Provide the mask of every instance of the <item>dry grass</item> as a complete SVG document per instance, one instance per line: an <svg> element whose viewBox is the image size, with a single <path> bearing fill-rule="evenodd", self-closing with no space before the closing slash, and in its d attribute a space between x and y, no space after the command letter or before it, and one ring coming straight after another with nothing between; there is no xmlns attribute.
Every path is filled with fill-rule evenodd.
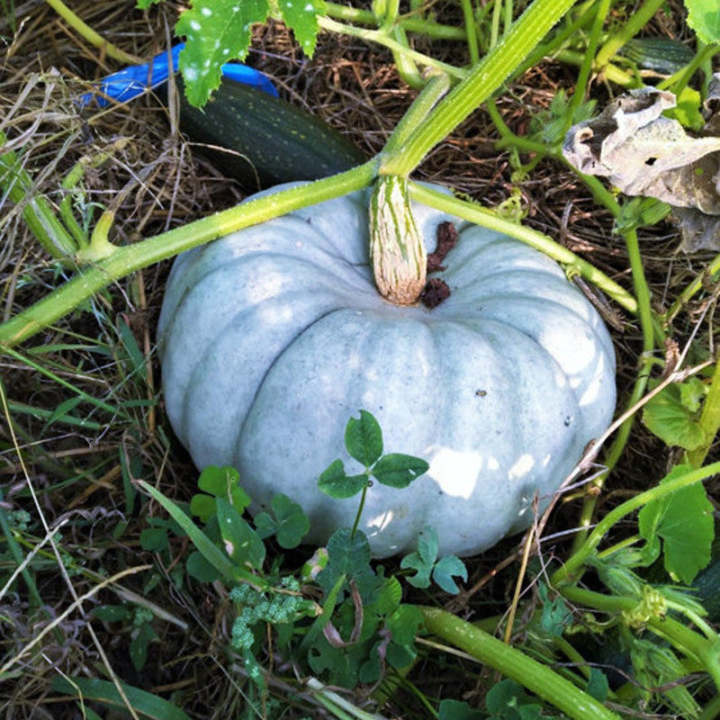
<svg viewBox="0 0 720 720"><path fill-rule="evenodd" d="M142 477L183 501L195 490L196 472L165 421L154 349L154 332L169 263L163 263L121 281L93 301L90 312L76 312L19 349L23 357L1 356L0 367L13 423L0 422L0 485L6 510L28 509L35 518L23 535L25 554L45 539L39 512L50 528L64 522L61 539L44 543L34 574L41 602L33 604L23 582L0 599L0 665L13 657L54 620L56 626L12 666L22 674L0 685L0 715L10 718L77 718L76 704L63 701L50 685L57 674L111 676L109 669L127 683L169 697L176 691L186 711L205 718L238 716L244 703L242 686L226 672L223 650L229 619L227 600L212 587L203 587L193 594L175 585L172 572L187 552L187 541L172 539L168 563L140 549L139 535L157 508L131 497L131 479ZM36 190L57 201L60 180L80 158L110 149L111 159L85 177L86 217L95 204L117 203L116 238L122 244L175 227L236 203L241 196L238 186L215 171L169 123L168 113L153 95L103 111L79 111L74 102L94 80L119 68L67 28L44 2L17 3L22 20L13 39L6 22L0 19L0 128L23 148L25 165L36 180ZM627 287L631 285L622 238L612 235L612 219L567 169L549 161L540 163L527 181L513 183L511 156L494 148L497 135L486 113L477 111L426 159L416 176L451 186L491 206L519 191L531 226L555 237ZM369 155L377 152L415 95L397 77L390 54L352 39L323 36L314 60L303 58L282 25L257 30L249 62L271 76L286 99L305 107L345 133ZM69 271L47 257L20 221L19 208L0 204L0 312L4 320L49 292ZM144 16L126 2L72 2L74 11L106 38L137 56L148 57L164 48L179 5L167 2ZM675 229L663 224L641 233L646 272L656 303L666 305L706 264L708 256L678 256ZM134 671L127 654L131 627L88 619L94 604L120 604L129 591L161 607L171 617L154 625L158 636L142 674ZM663 475L671 458L668 449L638 426L599 506L600 512L626 494L645 487ZM533 112L546 107L559 88L571 88L575 71L555 64L544 64L528 72L498 104L507 124L521 134ZM468 666L466 673L432 664L412 677L429 695L475 696L478 668ZM615 310L621 328L613 333L619 360L618 382L621 399L635 380L641 337L636 321ZM502 610L511 595L516 565L509 566L463 605L463 615L481 617ZM88 429L24 413L24 404L50 413L75 394L47 375L47 371L114 408L100 408L84 399L73 412L98 426ZM694 345L698 356L708 350L713 332L713 308L703 315L708 294L679 318L673 335L682 346L699 323ZM470 563L470 587L514 551L517 539L508 540ZM579 502L559 506L547 534L571 527L577 522ZM146 369L135 366L121 330L124 323L149 361ZM654 28L669 34L681 34L680 12L659 16ZM98 590L102 578L149 562L154 572L139 572ZM0 543L0 570L4 576L13 563L6 546ZM403 718L417 717L411 695L402 695ZM450 62L463 63L462 50L449 44L443 51ZM65 618L61 614L82 595L96 592ZM561 541L547 547L545 561L567 546ZM65 572L52 553L53 542L65 561ZM608 90L598 81L594 93L603 98Z"/></svg>

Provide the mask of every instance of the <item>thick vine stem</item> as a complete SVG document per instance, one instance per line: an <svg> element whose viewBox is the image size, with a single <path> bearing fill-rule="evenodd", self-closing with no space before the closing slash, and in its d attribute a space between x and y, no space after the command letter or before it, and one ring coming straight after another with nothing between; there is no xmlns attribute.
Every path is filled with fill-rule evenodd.
<svg viewBox="0 0 720 720"><path fill-rule="evenodd" d="M415 168L435 145L446 137L476 108L501 86L505 80L554 25L573 6L574 0L535 0L512 26L509 32L498 45L479 62L467 77L440 102L434 111L403 146L383 162L382 174L405 176Z"/></svg>
<svg viewBox="0 0 720 720"><path fill-rule="evenodd" d="M469 623L446 611L433 607L419 606L427 630L432 634L465 651L482 663L486 664L519 683L575 720L619 720L619 716L606 708L602 704L551 669Z"/></svg>
<svg viewBox="0 0 720 720"><path fill-rule="evenodd" d="M11 347L26 340L73 310L81 303L109 284L133 272L242 228L257 224L299 208L341 196L369 185L377 175L378 159L373 159L365 164L336 175L259 198L129 246L118 247L111 255L92 266L81 271L69 282L0 326L0 346Z"/></svg>

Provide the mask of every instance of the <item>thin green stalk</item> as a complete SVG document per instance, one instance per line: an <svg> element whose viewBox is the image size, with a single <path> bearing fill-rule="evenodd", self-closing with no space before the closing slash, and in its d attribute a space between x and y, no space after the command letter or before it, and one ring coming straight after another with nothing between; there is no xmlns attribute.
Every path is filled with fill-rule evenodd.
<svg viewBox="0 0 720 720"><path fill-rule="evenodd" d="M471 0L460 0L464 20L468 50L470 58L471 65L478 64L480 57L479 52L478 41L473 10Z"/></svg>
<svg viewBox="0 0 720 720"><path fill-rule="evenodd" d="M382 174L406 175L414 169L434 146L450 134L454 128L493 93L572 5L575 0L535 0L514 24L506 37L482 59L464 80L443 99L428 118L402 147L384 163L381 169Z"/></svg>
<svg viewBox="0 0 720 720"><path fill-rule="evenodd" d="M397 50L393 50L393 57L396 69L402 80L411 87L415 89L421 89L425 83L421 74L414 60L405 53ZM404 47L410 49L405 31L401 26L395 26L391 31L392 38Z"/></svg>
<svg viewBox="0 0 720 720"><path fill-rule="evenodd" d="M411 181L409 188L412 199L434 208L462 218L468 221L511 236L540 251L578 274L601 289L628 311L635 314L638 310L638 304L633 296L594 266L543 234L529 228L499 217L490 211L474 204L428 188Z"/></svg>
<svg viewBox="0 0 720 720"><path fill-rule="evenodd" d="M548 667L449 612L433 607L419 606L428 631L468 653L480 661L519 683L575 720L619 720L619 716L607 709L602 704Z"/></svg>
<svg viewBox="0 0 720 720"><path fill-rule="evenodd" d="M572 38L581 28L593 18L593 10L595 0L586 0L586 2L577 9L576 18L570 22L566 23L564 28L556 32L548 42L538 45L518 68L513 73L510 77L510 82L521 75L546 57L552 57L568 39Z"/></svg>
<svg viewBox="0 0 720 720"><path fill-rule="evenodd" d="M701 467L720 429L720 362L716 361L712 379L709 390L704 402L699 422L700 429L705 440L702 446L687 453L688 461L695 467Z"/></svg>
<svg viewBox="0 0 720 720"><path fill-rule="evenodd" d="M602 31L610 8L612 0L600 0L593 23L588 44L576 83L573 95L569 103L565 123L565 134L573 124L576 113L585 99L588 84L593 67L595 56L600 40Z"/></svg>
<svg viewBox="0 0 720 720"><path fill-rule="evenodd" d="M320 27L329 31L360 38L367 42L374 42L415 61L418 64L437 69L454 77L463 78L467 75L467 71L437 60L412 49L395 40L385 31L365 29L339 23L329 18L320 16L318 20Z"/></svg>
<svg viewBox="0 0 720 720"><path fill-rule="evenodd" d="M134 65L143 63L143 59L125 52L105 39L83 21L60 0L46 0L47 4L51 6L64 20L86 40L94 46L104 51L108 56L125 64L130 64Z"/></svg>
<svg viewBox="0 0 720 720"><path fill-rule="evenodd" d="M34 418L47 421L51 419L56 411L49 410L14 401L8 401L9 408L11 412L27 415ZM96 422L88 419L65 414L57 419L55 422L81 428L85 430L96 431L106 430L107 425Z"/></svg>
<svg viewBox="0 0 720 720"><path fill-rule="evenodd" d="M623 70L616 65L609 63L601 68L602 76L611 82L626 88L632 88L642 86L642 82L638 77ZM581 66L584 61L585 55L576 51L565 49L558 52L554 57L561 62L572 65ZM596 66L599 67L596 59Z"/></svg>
<svg viewBox="0 0 720 720"><path fill-rule="evenodd" d="M368 484L366 483L362 490L361 495L360 501L359 505L351 531L351 540L355 537L361 516L365 505L368 487ZM369 472L368 474L368 483L369 481Z"/></svg>
<svg viewBox="0 0 720 720"><path fill-rule="evenodd" d="M45 197L41 195L33 195L33 185L31 177L21 166L19 160L13 151L0 152L0 187L13 204L23 204L23 218L31 232L49 255L57 259L66 258L74 253L76 249L75 243L53 211ZM7 140L6 136L0 131L0 150Z"/></svg>
<svg viewBox="0 0 720 720"><path fill-rule="evenodd" d="M14 350L10 347L6 345L4 347L0 347L0 351L38 372L59 385L69 390L86 402L106 411L115 417L120 417L128 421L133 420L128 415L118 408L85 392L71 383L34 361L33 359ZM54 293L48 297L52 298Z"/></svg>
<svg viewBox="0 0 720 720"><path fill-rule="evenodd" d="M134 244L117 248L111 255L92 266L81 270L72 280L32 306L21 312L0 326L0 350L9 348L30 338L41 330L67 314L94 294L111 283L133 272L242 228L259 223L300 208L349 193L367 186L377 175L378 160L373 160L343 173L262 197Z"/></svg>
<svg viewBox="0 0 720 720"><path fill-rule="evenodd" d="M499 32L500 24L501 4L502 0L494 0L493 5L493 13L491 21L490 49L496 48L500 34Z"/></svg>
<svg viewBox="0 0 720 720"><path fill-rule="evenodd" d="M499 141L495 143L495 147L499 149L510 146L515 147L519 152L536 153L541 156L549 155L558 156L551 147L542 143L526 139L515 134L507 125L504 121L498 109L494 99L490 97L484 105L492 121L501 137Z"/></svg>
<svg viewBox="0 0 720 720"><path fill-rule="evenodd" d="M400 16L396 22L407 31L428 36L433 39L460 40L465 40L465 30L454 26L445 25L421 18L409 16ZM377 19L372 11L341 5L331 2L325 2L326 15L331 18L372 26L377 26Z"/></svg>
<svg viewBox="0 0 720 720"><path fill-rule="evenodd" d="M596 549L613 526L625 517L652 501L657 500L683 488L704 480L720 472L720 461L671 479L631 498L610 511L600 520L582 545L551 577L551 584L562 591L563 583L567 583L580 569L585 562Z"/></svg>
<svg viewBox="0 0 720 720"><path fill-rule="evenodd" d="M425 118L443 95L447 92L450 82L448 76L444 74L436 74L431 77L399 122L385 145L383 152L391 152L403 144Z"/></svg>
<svg viewBox="0 0 720 720"><path fill-rule="evenodd" d="M25 559L10 527L6 513L2 505L3 499L2 489L0 487L0 529L5 537L9 549L12 556L18 567L22 565ZM22 577L27 587L33 607L37 608L45 606L36 584L34 578L29 569L26 566L21 572Z"/></svg>
<svg viewBox="0 0 720 720"><path fill-rule="evenodd" d="M688 303L696 293L702 289L706 280L715 281L714 277L720 270L720 253L713 258L713 259L706 267L682 292L668 310L661 318L664 326L668 327L684 305Z"/></svg>
<svg viewBox="0 0 720 720"><path fill-rule="evenodd" d="M646 0L640 8L632 13L627 23L617 32L611 35L607 40L596 56L596 64L600 69L605 67L616 53L650 21L660 7L664 4L665 0Z"/></svg>
<svg viewBox="0 0 720 720"><path fill-rule="evenodd" d="M720 44L701 46L691 61L682 69L664 80L656 86L660 89L669 89L677 96L686 86L696 71L700 68L716 54L720 52Z"/></svg>
<svg viewBox="0 0 720 720"><path fill-rule="evenodd" d="M503 33L503 37L507 35L512 25L513 19L513 0L505 0L504 5Z"/></svg>

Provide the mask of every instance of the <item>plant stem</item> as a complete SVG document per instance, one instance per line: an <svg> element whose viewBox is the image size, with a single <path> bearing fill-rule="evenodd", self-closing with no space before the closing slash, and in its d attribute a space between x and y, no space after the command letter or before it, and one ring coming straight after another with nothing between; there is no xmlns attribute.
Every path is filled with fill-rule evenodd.
<svg viewBox="0 0 720 720"><path fill-rule="evenodd" d="M467 42L471 65L477 64L480 58L479 52L477 35L472 4L470 0L460 0L462 9L466 33Z"/></svg>
<svg viewBox="0 0 720 720"><path fill-rule="evenodd" d="M671 479L631 498L612 510L600 520L583 544L551 577L551 584L564 593L563 584L570 580L599 545L604 537L614 525L626 516L650 502L661 498L683 488L704 480L720 472L720 461L704 467L690 471L680 476Z"/></svg>
<svg viewBox="0 0 720 720"><path fill-rule="evenodd" d="M434 75L430 78L421 92L420 92L394 129L383 150L384 153L393 151L404 143L417 127L426 117L439 100L447 91L449 87L449 77L443 73Z"/></svg>
<svg viewBox="0 0 720 720"><path fill-rule="evenodd" d="M367 186L377 175L378 160L374 159L362 165L331 177L287 189L249 201L238 206L153 237L133 245L118 248L108 257L85 269L63 286L0 326L0 346L10 347L24 341L68 313L107 285L135 271L245 227L259 223L300 208L349 193Z"/></svg>
<svg viewBox="0 0 720 720"><path fill-rule="evenodd" d="M360 502L358 508L351 531L351 540L354 539L364 507L365 503L370 480L369 474L369 470L366 468L367 477L367 481L362 490L361 495Z"/></svg>
<svg viewBox="0 0 720 720"><path fill-rule="evenodd" d="M714 275L720 272L720 253L713 258L713 259L706 267L683 291L667 311L661 318L665 327L669 326L685 304L687 304L698 291L702 289L705 281L715 282Z"/></svg>
<svg viewBox="0 0 720 720"><path fill-rule="evenodd" d="M106 40L83 21L60 0L46 0L47 4L51 6L62 18L86 40L94 46L101 49L110 57L123 63L133 65L143 63L143 59L125 52Z"/></svg>
<svg viewBox="0 0 720 720"><path fill-rule="evenodd" d="M75 252L76 246L72 238L55 214L44 195L31 195L34 191L31 177L21 166L19 160L13 150L4 153L0 152L0 186L12 203L19 204L24 203L23 218L31 232L49 255L57 259L67 258ZM6 136L0 131L0 151L6 140Z"/></svg>
<svg viewBox="0 0 720 720"><path fill-rule="evenodd" d="M720 51L720 44L708 45L699 48L692 60L682 69L664 80L657 85L658 89L670 89L675 95L679 95L697 70L707 61Z"/></svg>
<svg viewBox="0 0 720 720"><path fill-rule="evenodd" d="M636 313L639 305L633 296L594 266L543 234L529 228L499 217L490 211L474 204L411 182L410 193L413 199L426 205L482 226L511 236L540 251L574 271L600 288L629 312Z"/></svg>
<svg viewBox="0 0 720 720"><path fill-rule="evenodd" d="M623 70L616 65L609 63L599 70L603 77L609 81L626 88L639 87L642 83L637 77ZM560 50L554 57L559 61L570 65L581 66L585 58L584 54L571 50ZM596 60L596 67L598 65Z"/></svg>
<svg viewBox="0 0 720 720"><path fill-rule="evenodd" d="M695 467L701 467L714 441L720 427L720 362L716 361L712 379L707 397L705 398L699 422L705 441L701 447L687 453L688 460Z"/></svg>
<svg viewBox="0 0 720 720"><path fill-rule="evenodd" d="M508 34L471 72L467 77L440 102L433 112L404 145L388 158L381 169L382 174L406 175L416 167L435 144L441 141L477 107L489 97L504 81L538 42L567 11L575 0L535 0L514 24Z"/></svg>
<svg viewBox="0 0 720 720"><path fill-rule="evenodd" d="M703 709L701 714L698 718L698 720L716 720L720 715L720 694L715 696L712 700L707 703Z"/></svg>
<svg viewBox="0 0 720 720"><path fill-rule="evenodd" d="M413 60L418 64L435 68L454 77L463 78L467 75L467 71L437 60L412 49L392 38L386 31L365 29L339 23L329 18L320 16L317 23L325 30L361 38L367 42L374 42L384 46L393 51Z"/></svg>
<svg viewBox="0 0 720 720"><path fill-rule="evenodd" d="M647 626L652 632L672 643L675 648L699 661L704 669L713 679L716 685L720 688L720 664L718 656L718 635L710 639L690 629L680 622L668 616L659 616L648 619ZM574 603L610 613L630 612L637 607L638 602L636 598L607 595L575 586L566 586L557 589L563 596Z"/></svg>
<svg viewBox="0 0 720 720"><path fill-rule="evenodd" d="M589 41L576 83L574 93L569 103L565 123L565 134L574 123L574 119L578 110L585 99L588 84L593 67L593 63L603 28L612 0L600 0L592 27Z"/></svg>
<svg viewBox="0 0 720 720"><path fill-rule="evenodd" d="M490 666L522 685L575 720L620 720L616 714L606 709L603 705L549 668L449 612L434 607L418 606L424 617L425 626L429 632L465 651L481 662Z"/></svg>
<svg viewBox="0 0 720 720"><path fill-rule="evenodd" d="M637 11L633 12L628 21L620 30L609 37L596 56L596 65L602 69L622 47L641 30L642 30L666 0L647 0Z"/></svg>
<svg viewBox="0 0 720 720"><path fill-rule="evenodd" d="M435 39L464 40L466 36L465 31L461 28L441 24L420 18L399 16L397 24L406 30L418 34L422 34ZM325 2L327 17L373 26L377 26L377 19L372 11L345 6L330 2Z"/></svg>
<svg viewBox="0 0 720 720"><path fill-rule="evenodd" d="M393 57L397 71L402 80L411 87L415 89L422 89L425 83L419 70L414 60L405 53L397 50L393 50ZM390 31L393 38L404 47L410 49L405 31L401 26L395 26Z"/></svg>

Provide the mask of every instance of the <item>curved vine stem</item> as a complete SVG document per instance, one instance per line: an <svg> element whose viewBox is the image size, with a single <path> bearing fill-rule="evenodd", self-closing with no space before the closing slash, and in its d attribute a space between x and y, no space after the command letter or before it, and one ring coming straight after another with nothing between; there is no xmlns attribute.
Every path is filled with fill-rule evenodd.
<svg viewBox="0 0 720 720"><path fill-rule="evenodd" d="M356 168L321 180L287 189L252 200L233 208L150 238L133 245L118 247L109 255L90 267L82 270L69 282L0 326L0 346L11 347L29 338L68 313L107 285L133 272L239 229L263 222L296 209L349 193L367 186L377 175L378 160L372 160Z"/></svg>
<svg viewBox="0 0 720 720"><path fill-rule="evenodd" d="M619 720L619 716L606 708L602 704L551 669L471 624L446 611L433 607L419 606L428 631L466 652L479 661L499 671L522 685L575 720Z"/></svg>

